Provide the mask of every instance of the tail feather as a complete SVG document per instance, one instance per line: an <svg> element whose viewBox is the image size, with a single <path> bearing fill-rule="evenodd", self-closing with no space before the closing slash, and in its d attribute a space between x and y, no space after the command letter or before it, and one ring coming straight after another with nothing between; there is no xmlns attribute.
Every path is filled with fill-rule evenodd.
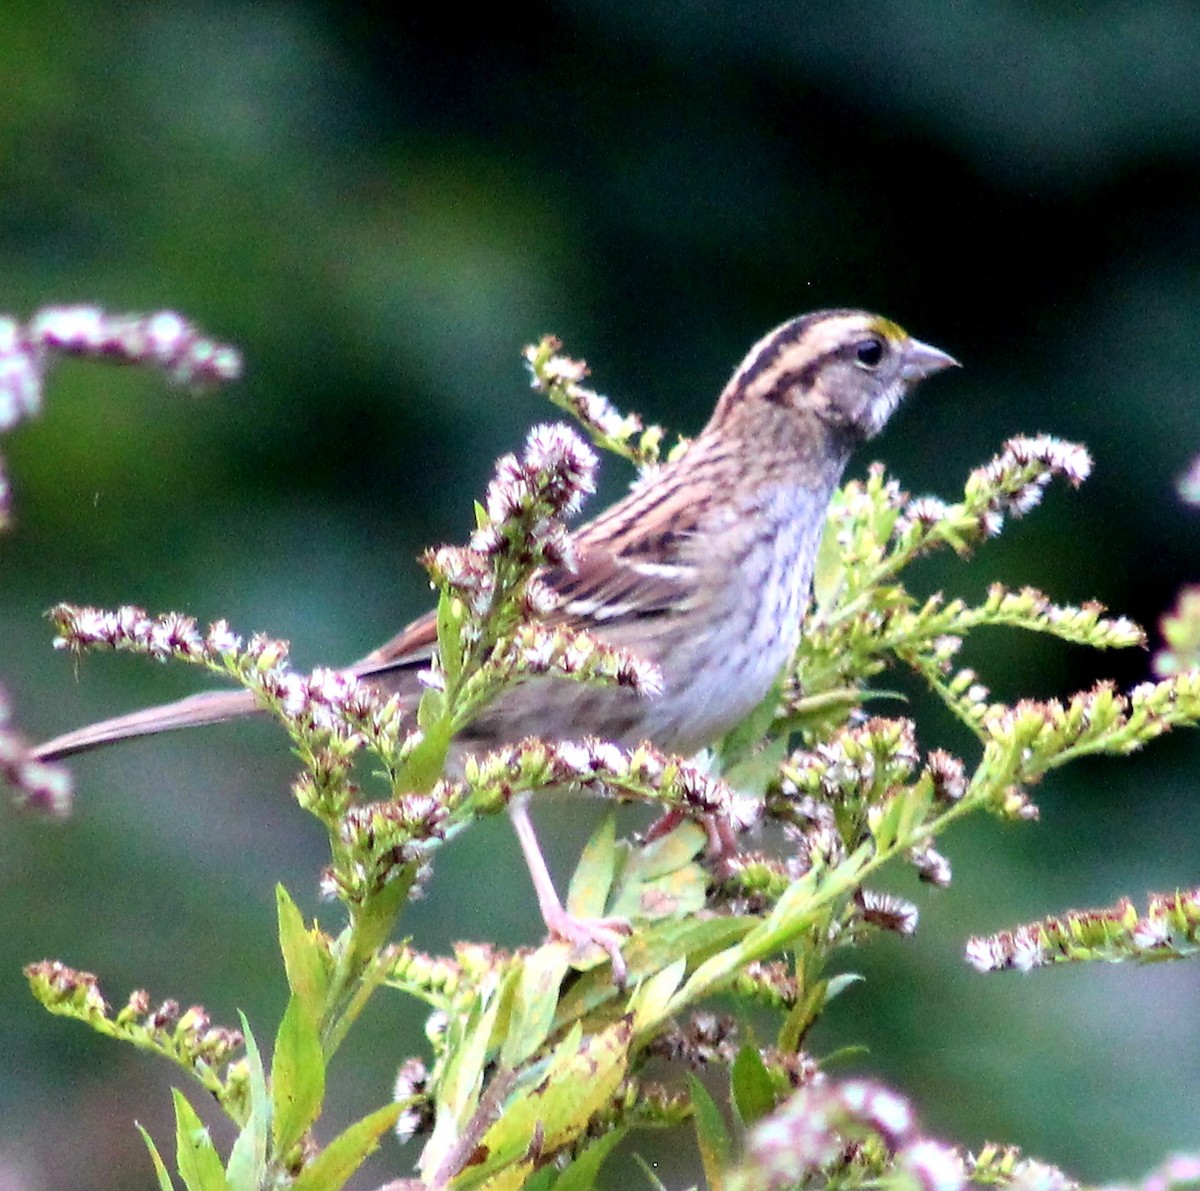
<svg viewBox="0 0 1200 1191"><path fill-rule="evenodd" d="M54 761L125 739L225 721L250 715L259 710L251 692L245 690L201 692L171 703L145 709L92 724L64 734L36 747L31 755L45 761Z"/></svg>

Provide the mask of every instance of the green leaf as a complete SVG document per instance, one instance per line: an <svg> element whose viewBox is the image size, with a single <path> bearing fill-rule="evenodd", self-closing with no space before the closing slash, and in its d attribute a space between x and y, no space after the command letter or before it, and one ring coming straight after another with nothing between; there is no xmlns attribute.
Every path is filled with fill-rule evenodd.
<svg viewBox="0 0 1200 1191"><path fill-rule="evenodd" d="M260 1052L245 1015L239 1013L245 1045L250 1105L249 1115L234 1144L226 1168L226 1175L231 1191L254 1191L262 1185L266 1169L268 1140L270 1133L272 1113L270 1095Z"/></svg>
<svg viewBox="0 0 1200 1191"><path fill-rule="evenodd" d="M719 772L728 779L732 779L734 770L750 760L772 725L779 707L783 682L782 672L767 694L753 710L716 745ZM741 783L736 784L742 789Z"/></svg>
<svg viewBox="0 0 1200 1191"><path fill-rule="evenodd" d="M743 1125L751 1126L774 1110L776 1103L776 1094L774 1084L757 1048L745 1044L738 1051L731 1069L731 1087L733 1104Z"/></svg>
<svg viewBox="0 0 1200 1191"><path fill-rule="evenodd" d="M520 976L516 987L512 1015L501 1051L501 1064L514 1069L531 1056L545 1041L553 1023L561 986L569 966L571 948L568 944L556 942L544 945L525 959L520 968Z"/></svg>
<svg viewBox="0 0 1200 1191"><path fill-rule="evenodd" d="M634 1029L638 1034L662 1020L666 1006L684 978L687 963L686 958L680 957L677 961L652 976L637 988L629 1002L627 1012L633 1015Z"/></svg>
<svg viewBox="0 0 1200 1191"><path fill-rule="evenodd" d="M627 1070L632 1028L626 1019L585 1038L577 1024L556 1048L542 1078L535 1088L519 1093L508 1102L500 1116L479 1141L478 1152L485 1157L479 1167L467 1167L453 1185L457 1188L475 1186L521 1158L528 1150L536 1131L540 1132L542 1148L549 1153L561 1148L582 1135L593 1115L608 1103Z"/></svg>
<svg viewBox="0 0 1200 1191"><path fill-rule="evenodd" d="M838 534L832 530L827 520L819 545L814 568L813 581L813 592L815 607L822 611L827 610L834 601L844 583L845 569L841 546L838 541ZM831 516L846 501L843 493L837 492L830 505Z"/></svg>
<svg viewBox="0 0 1200 1191"><path fill-rule="evenodd" d="M437 636L439 657L446 688L451 691L456 687L461 676L463 660L462 641L462 629L467 611L462 600L448 591L442 591L437 606Z"/></svg>
<svg viewBox="0 0 1200 1191"><path fill-rule="evenodd" d="M669 1191L661 1180L658 1175L643 1157L639 1154L635 1153L633 1156L634 1161L639 1165L654 1191ZM696 1191L693 1186L692 1191Z"/></svg>
<svg viewBox="0 0 1200 1191"><path fill-rule="evenodd" d="M931 781L925 780L913 787L902 790L894 795L872 826L872 834L880 853L885 853L898 843L904 846L911 844L913 829L925 816L932 802L933 794Z"/></svg>
<svg viewBox="0 0 1200 1191"><path fill-rule="evenodd" d="M177 1089L173 1089L176 1123L176 1162L179 1173L189 1191L229 1191L227 1180L220 1160L207 1130L188 1101Z"/></svg>
<svg viewBox="0 0 1200 1191"><path fill-rule="evenodd" d="M583 1150L552 1184L553 1191L592 1191L601 1167L607 1157L628 1131L624 1128L615 1128Z"/></svg>
<svg viewBox="0 0 1200 1191"><path fill-rule="evenodd" d="M452 737L453 723L443 692L427 689L422 696L418 708L417 722L424 735L395 776L395 787L408 791L421 792L430 790L443 773Z"/></svg>
<svg viewBox="0 0 1200 1191"><path fill-rule="evenodd" d="M324 1011L328 990L328 976L324 949L316 933L307 929L299 910L284 887L277 884L276 889L279 940L290 990L301 1003L314 1021L320 1021Z"/></svg>
<svg viewBox="0 0 1200 1191"><path fill-rule="evenodd" d="M623 880L617 896L612 901L611 912L614 917L651 921L677 919L695 914L705 907L709 877L699 864L689 863L685 867L651 880Z"/></svg>
<svg viewBox="0 0 1200 1191"><path fill-rule="evenodd" d="M289 999L276 1039L271 1074L271 1089L273 1106L272 1125L275 1156L282 1160L301 1139L320 1113L324 1094L325 1064L315 1021L295 995Z"/></svg>
<svg viewBox="0 0 1200 1191"><path fill-rule="evenodd" d="M150 1153L158 1181L160 1191L175 1191L166 1167L150 1135L140 1123L135 1122L135 1126L140 1133Z"/></svg>
<svg viewBox="0 0 1200 1191"><path fill-rule="evenodd" d="M292 1191L338 1191L353 1174L365 1159L377 1148L380 1137L394 1126L405 1106L397 1103L384 1106L348 1127L324 1148L300 1173L292 1185Z"/></svg>
<svg viewBox="0 0 1200 1191"><path fill-rule="evenodd" d="M554 1186L556 1173L553 1166L547 1165L532 1174L524 1184L521 1191L552 1191Z"/></svg>
<svg viewBox="0 0 1200 1191"><path fill-rule="evenodd" d="M634 985L673 963L682 955L691 963L697 963L742 937L759 921L755 918L719 917L710 919L674 919L657 922L635 933L623 949L630 981ZM554 1027L559 1028L590 1013L619 995L613 986L609 969L605 968L583 974L571 984L561 999Z"/></svg>
<svg viewBox="0 0 1200 1191"><path fill-rule="evenodd" d="M708 875L693 859L703 848L707 838L706 831L696 823L685 822L663 837L636 851L629 857L621 873L618 887L609 911L616 917L653 920L685 917L695 913L705 905Z"/></svg>
<svg viewBox="0 0 1200 1191"><path fill-rule="evenodd" d="M731 1145L726 1125L716 1105L704 1086L694 1075L689 1073L688 1082L699 1149L709 1191L724 1191L726 1173L730 1160Z"/></svg>
<svg viewBox="0 0 1200 1191"><path fill-rule="evenodd" d="M498 1014L507 996L498 974L491 974L481 981L475 1003L466 1013L451 1017L444 1052L449 1058L437 1091L434 1129L421 1154L418 1165L423 1178L431 1179L447 1155L459 1141L463 1130L476 1108Z"/></svg>
<svg viewBox="0 0 1200 1191"><path fill-rule="evenodd" d="M598 918L603 916L616 871L617 855L615 840L615 815L607 814L600 822L584 849L569 885L565 908L576 918Z"/></svg>
<svg viewBox="0 0 1200 1191"><path fill-rule="evenodd" d="M708 837L704 828L695 822L685 821L663 836L639 848L630 858L627 865L627 871L633 874L640 880L649 881L675 872L686 867L705 847Z"/></svg>

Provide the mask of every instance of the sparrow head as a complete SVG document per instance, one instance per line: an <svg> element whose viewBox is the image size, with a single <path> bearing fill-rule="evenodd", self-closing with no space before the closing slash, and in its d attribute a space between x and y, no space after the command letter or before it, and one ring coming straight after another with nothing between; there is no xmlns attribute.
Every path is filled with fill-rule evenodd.
<svg viewBox="0 0 1200 1191"><path fill-rule="evenodd" d="M869 312L842 309L813 312L788 321L763 337L751 350L728 383L719 403L712 423L723 422L767 406L788 409L817 421L854 442L871 438L879 432L908 391L926 377L959 364L951 355L913 338L894 322Z"/></svg>

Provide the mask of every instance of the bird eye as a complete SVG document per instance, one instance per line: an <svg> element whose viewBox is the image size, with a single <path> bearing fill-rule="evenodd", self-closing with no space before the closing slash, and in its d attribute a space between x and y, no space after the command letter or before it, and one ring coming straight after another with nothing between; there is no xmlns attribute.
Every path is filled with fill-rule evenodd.
<svg viewBox="0 0 1200 1191"><path fill-rule="evenodd" d="M867 368L873 369L878 366L883 357L885 349L882 341L878 338L874 337L859 342L855 347L854 351L855 357L860 364Z"/></svg>

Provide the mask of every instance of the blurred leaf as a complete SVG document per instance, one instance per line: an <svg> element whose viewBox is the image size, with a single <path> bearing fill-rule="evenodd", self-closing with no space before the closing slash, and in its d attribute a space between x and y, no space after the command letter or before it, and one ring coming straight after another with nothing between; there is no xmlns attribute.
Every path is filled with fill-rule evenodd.
<svg viewBox="0 0 1200 1191"><path fill-rule="evenodd" d="M678 871L702 851L707 842L707 832L700 824L685 820L668 833L637 849L627 863L628 870L639 879L647 881Z"/></svg>
<svg viewBox="0 0 1200 1191"><path fill-rule="evenodd" d="M150 1135L140 1123L135 1122L135 1126L141 1135L149 1151L158 1181L160 1191L174 1191L174 1187L167 1169Z"/></svg>
<svg viewBox="0 0 1200 1191"><path fill-rule="evenodd" d="M382 1135L394 1126L404 1108L404 1104L396 1103L384 1106L348 1127L324 1148L301 1172L292 1185L291 1191L338 1191L367 1157L375 1150Z"/></svg>
<svg viewBox="0 0 1200 1191"><path fill-rule="evenodd" d="M700 1153L709 1191L724 1191L726 1171L729 1165L731 1153L731 1144L727 1128L719 1110L704 1086L695 1075L689 1073L688 1082L690 1097L694 1112L694 1121Z"/></svg>
<svg viewBox="0 0 1200 1191"><path fill-rule="evenodd" d="M551 942L536 950L521 965L519 979L516 986L512 1017L501 1051L501 1064L514 1069L532 1055L544 1042L553 1023L561 985L569 966L571 947L565 943Z"/></svg>
<svg viewBox="0 0 1200 1191"><path fill-rule="evenodd" d="M245 1015L239 1013L246 1052L250 1113L232 1148L226 1169L227 1178L231 1191L255 1191L261 1185L266 1169L268 1139L270 1135L272 1113L270 1095L260 1052Z"/></svg>
<svg viewBox="0 0 1200 1191"><path fill-rule="evenodd" d="M176 1118L176 1162L179 1173L189 1191L229 1191L227 1180L220 1160L207 1130L188 1101L177 1089L172 1089Z"/></svg>
<svg viewBox="0 0 1200 1191"><path fill-rule="evenodd" d="M276 887L279 940L290 990L314 1022L319 1022L324 1011L328 990L328 980L324 950L315 931L306 930L301 914L285 888L281 884Z"/></svg>
<svg viewBox="0 0 1200 1191"><path fill-rule="evenodd" d="M610 813L604 816L584 848L568 888L566 907L569 913L578 918L598 918L604 915L616 868L617 856L615 837L615 816Z"/></svg>
<svg viewBox="0 0 1200 1191"><path fill-rule="evenodd" d="M636 919L666 919L682 917L703 908L709 876L693 859L703 848L708 834L696 823L684 822L665 836L633 852L622 870L610 911L614 916Z"/></svg>
<svg viewBox="0 0 1200 1191"><path fill-rule="evenodd" d="M476 1107L497 1019L505 995L498 976L484 981L473 1004L464 1017L452 1018L446 1041L447 1067L438 1089L434 1129L422 1152L418 1166L424 1178L430 1178L460 1139L461 1133Z"/></svg>
<svg viewBox="0 0 1200 1191"><path fill-rule="evenodd" d="M632 1035L630 1022L623 1020L586 1038L577 1024L555 1050L538 1085L509 1102L499 1119L485 1132L477 1151L485 1156L479 1169L466 1168L454 1186L475 1186L480 1176L491 1175L523 1156L538 1132L543 1149L553 1152L582 1134L594 1114L607 1104L627 1070L628 1048Z"/></svg>
<svg viewBox="0 0 1200 1191"><path fill-rule="evenodd" d="M658 972L640 985L630 999L627 1011L633 1015L635 1033L639 1034L648 1027L662 1020L665 1015L666 1006L684 978L687 964L686 958L680 957L677 961Z"/></svg>
<svg viewBox="0 0 1200 1191"><path fill-rule="evenodd" d="M745 1044L738 1051L731 1069L731 1087L733 1104L743 1125L749 1127L775 1109L776 1097L774 1084L757 1048Z"/></svg>
<svg viewBox="0 0 1200 1191"><path fill-rule="evenodd" d="M683 956L692 964L698 963L735 941L740 940L755 923L755 918L718 917L709 919L672 919L654 923L637 932L626 945L622 953L626 960L630 981L634 983L646 979ZM583 1016L617 996L608 968L583 974L571 984L561 999L556 1019L556 1029Z"/></svg>
<svg viewBox="0 0 1200 1191"><path fill-rule="evenodd" d="M532 1159L523 1159L501 1170L477 1185L477 1191L518 1191L526 1186L534 1164Z"/></svg>
<svg viewBox="0 0 1200 1191"><path fill-rule="evenodd" d="M298 998L294 994L289 1000L276 1037L271 1076L271 1090L273 1102L272 1124L275 1154L282 1161L310 1127L321 1111L325 1087L325 1064L315 1021Z"/></svg>
<svg viewBox="0 0 1200 1191"><path fill-rule="evenodd" d="M831 977L827 980L824 999L826 1005L851 986L860 982L864 982L866 978L861 974L853 972L844 972Z"/></svg>
<svg viewBox="0 0 1200 1191"><path fill-rule="evenodd" d="M605 1134L582 1151L552 1184L553 1191L592 1191L601 1167L608 1156L628 1131L624 1128L615 1128Z"/></svg>
<svg viewBox="0 0 1200 1191"><path fill-rule="evenodd" d="M635 1153L633 1156L635 1163L640 1167L647 1178L648 1182L655 1191L669 1191L658 1175L641 1155ZM691 1191L696 1191L694 1185Z"/></svg>
<svg viewBox="0 0 1200 1191"><path fill-rule="evenodd" d="M462 673L463 655L461 634L465 618L465 608L460 598L448 590L442 590L437 607L437 630L438 656L443 677L447 688L452 689L457 686Z"/></svg>

